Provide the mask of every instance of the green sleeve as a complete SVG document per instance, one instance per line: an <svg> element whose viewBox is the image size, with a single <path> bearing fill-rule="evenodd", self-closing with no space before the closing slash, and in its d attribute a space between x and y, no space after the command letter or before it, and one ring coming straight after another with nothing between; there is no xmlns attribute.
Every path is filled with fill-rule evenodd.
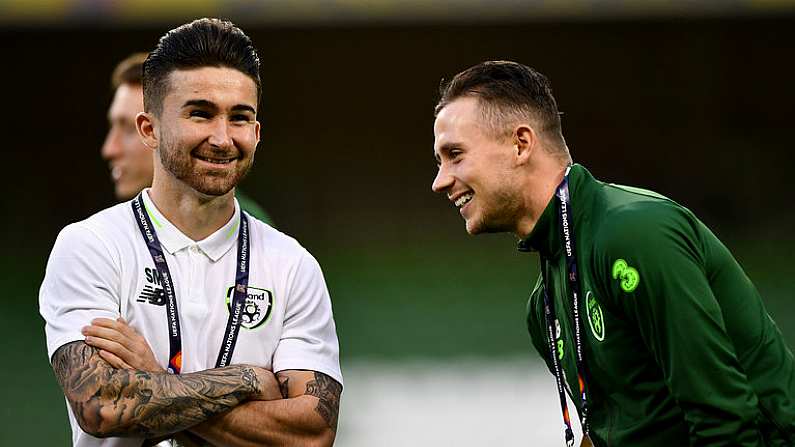
<svg viewBox="0 0 795 447"><path fill-rule="evenodd" d="M238 189L235 193L235 195L240 205L240 207L254 217L272 226L273 226L272 220L265 210L261 207L251 198Z"/></svg>
<svg viewBox="0 0 795 447"><path fill-rule="evenodd" d="M701 225L690 213L672 204L655 202L644 205L637 204L614 213L596 237L595 264L604 292L637 328L640 339L657 363L667 386L684 414L693 446L756 446L762 444L756 425L757 399L741 367L727 331L721 307L710 286L705 270L704 248L699 237Z"/></svg>

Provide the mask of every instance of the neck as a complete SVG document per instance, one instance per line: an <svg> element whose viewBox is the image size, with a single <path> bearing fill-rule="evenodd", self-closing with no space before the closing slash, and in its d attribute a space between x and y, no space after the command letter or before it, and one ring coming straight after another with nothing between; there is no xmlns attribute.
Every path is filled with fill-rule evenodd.
<svg viewBox="0 0 795 447"><path fill-rule="evenodd" d="M209 196L202 194L174 178L172 182L164 181L158 181L156 176L149 192L149 196L163 216L184 234L194 241L203 240L225 225L232 217L234 213L234 189L221 196Z"/></svg>
<svg viewBox="0 0 795 447"><path fill-rule="evenodd" d="M557 187L563 179L568 165L561 165L558 160L546 159L546 162L538 163L528 171L527 182L523 189L526 206L525 212L520 218L514 233L519 239L524 240L531 234L537 223L556 191Z"/></svg>

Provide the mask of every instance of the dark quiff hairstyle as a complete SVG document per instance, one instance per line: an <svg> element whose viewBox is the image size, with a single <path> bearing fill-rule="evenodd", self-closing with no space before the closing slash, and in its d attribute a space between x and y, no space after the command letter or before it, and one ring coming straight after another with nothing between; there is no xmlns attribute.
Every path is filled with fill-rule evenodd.
<svg viewBox="0 0 795 447"><path fill-rule="evenodd" d="M143 64L149 54L141 52L139 53L134 53L127 57L118 64L113 71L111 78L111 85L114 91L122 85L126 84L139 86L142 85L143 71Z"/></svg>
<svg viewBox="0 0 795 447"><path fill-rule="evenodd" d="M156 47L149 55L143 65L144 110L158 115L162 110L162 102L168 91L168 77L174 70L186 70L204 67L226 67L238 70L251 78L256 83L258 103L261 92L261 86L259 74L260 61L251 39L240 29L230 22L214 18L201 18L173 29L161 37Z"/></svg>
<svg viewBox="0 0 795 447"><path fill-rule="evenodd" d="M510 138L513 132L512 125L522 121L532 120L538 126L534 129L545 136L555 147L568 153L562 134L560 114L548 80L544 75L527 66L512 61L487 61L469 68L459 73L448 83L442 82L440 89L440 99L435 108L435 116L446 106L460 97L474 97L478 98L481 111L487 128L498 138Z"/></svg>

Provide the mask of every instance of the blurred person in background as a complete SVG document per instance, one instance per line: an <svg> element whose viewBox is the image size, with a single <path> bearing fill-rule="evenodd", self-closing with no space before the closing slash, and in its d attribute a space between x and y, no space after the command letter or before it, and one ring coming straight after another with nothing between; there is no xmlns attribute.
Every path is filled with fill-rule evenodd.
<svg viewBox="0 0 795 447"><path fill-rule="evenodd" d="M130 55L116 65L111 76L111 83L114 94L108 113L109 130L101 150L102 158L108 162L114 184L116 198L121 201L130 200L142 190L152 185L154 151L144 145L136 129L136 116L144 110L143 89L142 82L144 62L148 54L141 52ZM244 210L266 223L273 225L272 218L253 200L237 189L236 197Z"/></svg>
<svg viewBox="0 0 795 447"><path fill-rule="evenodd" d="M434 153L439 168L431 189L446 195L464 217L467 233L513 232L520 240L518 250L538 252L542 270L527 306L527 323L532 342L555 377L564 421L564 436L568 445L575 443L564 392L574 401L583 427L583 445L610 446L795 446L795 364L791 351L766 310L756 288L722 242L686 208L654 192L602 182L572 160L562 132L558 108L546 76L513 61L484 62L460 73L441 88L441 98L435 110Z"/></svg>
<svg viewBox="0 0 795 447"><path fill-rule="evenodd" d="M255 116L260 96L259 59L250 39L231 23L215 19L200 19L167 32L146 60L143 79L144 111L134 121L144 144L155 152L152 186L131 199L62 229L53 248L40 292L40 311L45 320L48 354L67 401L75 446L140 446L177 434L182 441L216 445L332 445L335 437L342 384L337 337L327 288L317 261L293 239L243 212L233 192L250 167L259 141L260 125Z"/></svg>

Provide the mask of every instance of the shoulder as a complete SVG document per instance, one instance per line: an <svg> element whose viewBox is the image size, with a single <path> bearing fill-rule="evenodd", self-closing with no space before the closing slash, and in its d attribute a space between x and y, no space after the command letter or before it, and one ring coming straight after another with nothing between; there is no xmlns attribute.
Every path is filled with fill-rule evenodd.
<svg viewBox="0 0 795 447"><path fill-rule="evenodd" d="M266 258L273 262L276 262L283 265L293 265L303 262L311 262L316 264L317 262L307 249L300 244L296 239L288 235L257 218L247 213L252 229L252 242L257 247L262 250Z"/></svg>
<svg viewBox="0 0 795 447"><path fill-rule="evenodd" d="M606 207L596 231L593 236L595 249L611 252L618 250L624 252L644 252L657 244L694 237L698 221L690 211L672 200L651 191L615 185L605 185L605 192L607 199Z"/></svg>
<svg viewBox="0 0 795 447"><path fill-rule="evenodd" d="M137 230L134 219L134 215L129 200L115 205L98 212L79 223L98 234L115 236L121 233L128 233L132 230Z"/></svg>
<svg viewBox="0 0 795 447"><path fill-rule="evenodd" d="M81 221L75 222L65 226L59 233L52 253L58 251L70 253L83 247L101 247L107 250L113 245L130 232L133 226L132 212L128 202L124 202L105 209Z"/></svg>
<svg viewBox="0 0 795 447"><path fill-rule="evenodd" d="M610 199L593 236L593 248L590 261L593 270L606 290L619 297L625 294L655 295L665 282L691 271L703 271L705 263L703 240L703 224L686 208L667 198L644 190L622 188L611 193L622 196L620 200Z"/></svg>

